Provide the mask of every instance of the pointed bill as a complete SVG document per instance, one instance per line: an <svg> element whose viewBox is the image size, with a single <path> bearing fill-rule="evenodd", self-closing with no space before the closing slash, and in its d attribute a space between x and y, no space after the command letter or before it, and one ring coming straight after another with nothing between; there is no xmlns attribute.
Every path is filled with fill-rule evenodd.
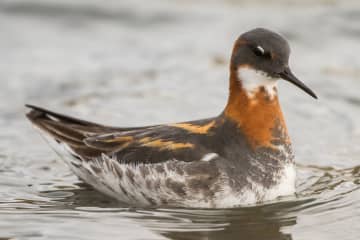
<svg viewBox="0 0 360 240"><path fill-rule="evenodd" d="M289 82L290 82L298 87L307 93L311 96L316 99L318 98L314 92L302 82L298 79L297 78L291 71L289 67L286 67L283 72L279 73L280 77L285 80Z"/></svg>

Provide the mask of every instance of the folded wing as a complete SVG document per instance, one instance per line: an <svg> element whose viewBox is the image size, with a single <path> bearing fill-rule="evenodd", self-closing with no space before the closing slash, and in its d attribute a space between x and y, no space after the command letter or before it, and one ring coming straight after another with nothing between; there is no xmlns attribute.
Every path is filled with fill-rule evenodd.
<svg viewBox="0 0 360 240"><path fill-rule="evenodd" d="M84 160L89 161L94 158L98 158L104 154L110 157L115 158L122 163L155 163L162 162L174 159L181 161L198 161L207 151L199 142L199 135L194 133L172 125L163 125L132 128L121 128L102 125L82 120L53 112L45 109L30 105L26 105L32 109L27 115L33 124L44 131L58 142L66 144L77 156Z"/></svg>

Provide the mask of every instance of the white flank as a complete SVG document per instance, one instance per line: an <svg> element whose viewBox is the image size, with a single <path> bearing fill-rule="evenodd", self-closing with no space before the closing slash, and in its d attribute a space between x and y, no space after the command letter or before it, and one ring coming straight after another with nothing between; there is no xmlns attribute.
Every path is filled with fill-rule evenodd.
<svg viewBox="0 0 360 240"><path fill-rule="evenodd" d="M276 175L274 175L274 178L280 177L278 184L268 189L256 182L253 182L249 188L245 188L240 192L234 192L228 184L224 184L222 188L223 192L216 193L216 197L218 201L216 203L216 208L224 208L233 207L237 206L250 205L260 202L266 202L274 200L281 196L287 196L291 195L295 193L295 185L296 173L294 164L288 164ZM250 178L247 179L250 183L252 182ZM262 199L259 201L259 197Z"/></svg>
<svg viewBox="0 0 360 240"><path fill-rule="evenodd" d="M267 193L265 198L268 200L274 199L278 197L279 196L284 196L294 194L295 192L296 171L295 166L292 162L291 164L287 164L284 168L282 172L281 180L279 182L275 187L270 189Z"/></svg>
<svg viewBox="0 0 360 240"><path fill-rule="evenodd" d="M277 95L276 91L277 83L278 78L273 78L267 75L265 72L247 67L239 67L238 72L238 78L241 82L242 86L246 91L249 96L252 97L259 91L261 87L264 87L268 95L272 98Z"/></svg>

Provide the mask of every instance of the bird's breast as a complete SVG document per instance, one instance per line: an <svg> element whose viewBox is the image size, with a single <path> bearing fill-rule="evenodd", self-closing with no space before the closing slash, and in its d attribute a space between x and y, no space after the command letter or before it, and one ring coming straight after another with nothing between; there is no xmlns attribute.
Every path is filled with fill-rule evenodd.
<svg viewBox="0 0 360 240"><path fill-rule="evenodd" d="M260 90L252 97L250 97L243 92L236 93L230 100L224 112L225 117L236 123L238 130L244 134L252 148L254 149L262 147L266 147L270 148L274 147L274 143L282 142L284 144L290 144L290 140L288 134L284 118L277 97L270 98L265 90Z"/></svg>

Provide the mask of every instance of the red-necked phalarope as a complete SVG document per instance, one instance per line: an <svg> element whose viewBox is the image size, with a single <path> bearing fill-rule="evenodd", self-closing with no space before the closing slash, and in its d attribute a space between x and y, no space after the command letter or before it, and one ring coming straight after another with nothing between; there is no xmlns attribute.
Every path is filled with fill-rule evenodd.
<svg viewBox="0 0 360 240"><path fill-rule="evenodd" d="M33 124L40 129L77 176L100 191L135 206L164 206L222 208L271 200L283 195L293 194L295 190L295 172L291 144L277 95L277 80L284 79L296 85L315 98L315 94L292 74L288 66L290 49L286 40L281 36L269 30L258 28L242 34L235 43L230 64L230 92L227 105L222 113L217 117L201 120L180 123L131 128L110 127L66 116L31 105L26 106L32 109L27 115Z"/></svg>

